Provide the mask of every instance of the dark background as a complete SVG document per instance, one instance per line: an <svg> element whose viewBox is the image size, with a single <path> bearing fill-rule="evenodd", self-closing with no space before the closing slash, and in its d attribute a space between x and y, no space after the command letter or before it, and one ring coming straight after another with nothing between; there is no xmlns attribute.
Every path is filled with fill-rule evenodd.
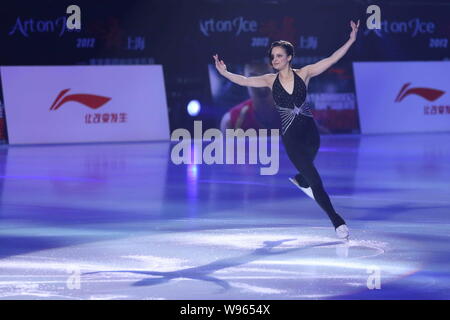
<svg viewBox="0 0 450 320"><path fill-rule="evenodd" d="M350 20L361 20L361 26L357 41L344 58L328 71L329 75L341 73L352 79L351 62L359 61L449 60L449 47L434 44L450 37L450 1L398 1L326 0L307 1L223 0L166 0L162 1L134 0L46 1L45 0L5 2L1 3L0 38L0 65L80 65L103 64L163 64L171 130L181 127L191 128L193 120L200 119L204 121L203 127L217 127L224 110L214 105L209 85L208 64L212 63L212 55L216 53L230 66L239 65L252 60L265 58L270 42L281 39L291 41L296 47L296 58L294 67L312 63L331 54L347 41L351 29L349 24ZM48 22L67 17L66 8L73 3L81 7L82 30L78 32L61 29L62 22L57 30L51 31L43 26ZM206 26L209 21L232 21L239 18L256 23L256 30L236 34L236 28L228 31L210 30L207 36L202 31L201 25ZM366 9L371 3L381 6L381 20L388 22L388 27L378 34L366 29ZM202 112L196 117L190 117L186 111L186 103L192 99L198 99L202 104ZM326 75L311 80L311 91L320 92L321 82L327 79ZM434 24L432 32L417 32L417 22ZM301 38L314 37L318 46L309 48L300 42ZM355 90L351 80L347 91ZM139 39L145 42L139 47Z"/></svg>

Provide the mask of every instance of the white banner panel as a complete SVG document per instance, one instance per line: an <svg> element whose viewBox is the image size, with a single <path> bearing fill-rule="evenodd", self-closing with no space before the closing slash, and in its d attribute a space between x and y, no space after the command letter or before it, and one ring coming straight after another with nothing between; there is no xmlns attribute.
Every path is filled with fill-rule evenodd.
<svg viewBox="0 0 450 320"><path fill-rule="evenodd" d="M170 140L167 106L162 66L158 65L142 66L125 66L2 66L1 71L9 144L63 143L84 142L132 141Z"/></svg>
<svg viewBox="0 0 450 320"><path fill-rule="evenodd" d="M361 133L389 133L412 132L435 132L450 131L450 61L436 61L431 62L357 62L353 64L360 122Z"/></svg>

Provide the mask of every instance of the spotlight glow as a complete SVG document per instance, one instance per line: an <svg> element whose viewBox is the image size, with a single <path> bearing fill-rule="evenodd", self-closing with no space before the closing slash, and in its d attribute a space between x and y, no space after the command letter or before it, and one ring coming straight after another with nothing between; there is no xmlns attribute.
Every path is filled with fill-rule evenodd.
<svg viewBox="0 0 450 320"><path fill-rule="evenodd" d="M199 101L197 100L192 100L188 103L187 108L187 110L190 116L197 116L199 113L201 109L201 106Z"/></svg>

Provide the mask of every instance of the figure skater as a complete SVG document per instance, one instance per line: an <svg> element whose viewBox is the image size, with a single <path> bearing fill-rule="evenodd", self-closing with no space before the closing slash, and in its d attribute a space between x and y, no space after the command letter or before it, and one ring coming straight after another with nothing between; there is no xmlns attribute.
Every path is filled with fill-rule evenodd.
<svg viewBox="0 0 450 320"><path fill-rule="evenodd" d="M307 87L310 79L321 74L343 57L355 41L359 25L359 19L356 25L352 20L350 24L352 29L348 41L330 56L313 64L307 65L299 69L293 69L291 65L294 54L294 47L290 42L281 40L273 42L268 52L270 63L277 72L253 77L246 77L228 72L224 61L219 59L217 54L213 56L218 72L227 79L241 86L256 87L271 87L275 106L280 115L282 124L281 129L282 133L281 137L288 156L299 172L296 176L289 179L299 188L316 201L327 214L331 221L339 238L349 239L349 230L344 220L335 210L324 187L320 176L313 163L320 145L320 136L310 108L305 103L307 92Z"/></svg>

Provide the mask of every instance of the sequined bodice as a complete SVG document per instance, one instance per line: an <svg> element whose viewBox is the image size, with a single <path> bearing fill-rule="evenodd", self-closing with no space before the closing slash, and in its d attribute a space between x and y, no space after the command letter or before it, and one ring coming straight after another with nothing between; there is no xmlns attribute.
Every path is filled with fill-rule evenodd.
<svg viewBox="0 0 450 320"><path fill-rule="evenodd" d="M276 108L279 112L281 117L282 130L282 134L284 134L293 122L296 117L300 114L311 117L314 117L306 101L307 89L303 79L293 71L294 77L294 86L292 94L289 94L283 87L279 79L279 73L277 76L273 84L272 91L273 98L276 104Z"/></svg>

